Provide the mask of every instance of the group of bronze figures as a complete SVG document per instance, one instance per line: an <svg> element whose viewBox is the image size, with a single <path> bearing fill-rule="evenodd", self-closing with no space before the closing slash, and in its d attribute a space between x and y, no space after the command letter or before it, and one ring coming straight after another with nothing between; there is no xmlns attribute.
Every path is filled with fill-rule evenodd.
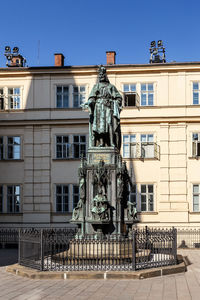
<svg viewBox="0 0 200 300"><path fill-rule="evenodd" d="M83 233L92 233L96 231L112 233L121 233L124 229L124 223L131 225L137 217L137 213L136 208L132 202L128 200L129 191L132 184L126 167L126 163L122 161L121 155L119 153L121 145L120 114L122 107L122 98L116 87L109 82L105 68L101 66L99 69L99 74L98 83L94 85L87 102L82 105L83 109L88 109L89 113L89 146L88 150L92 153L94 158L97 151L100 158L98 161L90 161L84 158L81 159L81 165L79 169L79 202L73 211L72 222L79 225ZM104 156L108 160L104 162Z"/></svg>

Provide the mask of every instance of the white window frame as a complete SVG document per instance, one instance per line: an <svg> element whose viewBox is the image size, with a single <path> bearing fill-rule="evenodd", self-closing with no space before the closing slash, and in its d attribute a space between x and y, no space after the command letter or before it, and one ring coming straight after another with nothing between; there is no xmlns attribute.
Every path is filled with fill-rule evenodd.
<svg viewBox="0 0 200 300"><path fill-rule="evenodd" d="M21 92L21 87L17 86L13 87L9 87L7 88L8 94L8 109L11 110L16 110L21 109L22 103L21 104L22 95L21 97L22 90ZM14 92L15 89L19 89L19 94L15 93ZM13 90L13 94L11 94L10 95L9 90ZM14 107L11 107L11 100L13 97L13 102L12 106ZM19 100L16 99L19 98Z"/></svg>
<svg viewBox="0 0 200 300"><path fill-rule="evenodd" d="M84 134L74 134L72 138L73 138L72 145L72 157L75 158L80 158L81 156L81 145L85 145L85 152L84 150L85 154L84 157L86 157L86 152L87 142L86 135ZM73 145L79 145L79 156L77 157L75 157L75 152L74 150L75 146ZM79 142L74 142L74 138L77 137L79 137ZM81 137L85 137L85 142L82 142L80 141Z"/></svg>
<svg viewBox="0 0 200 300"><path fill-rule="evenodd" d="M192 84L192 104L195 105L199 105L200 103L200 82L196 81L193 81ZM195 92L197 94L198 102L199 103L194 103L194 96ZM194 89L194 84L198 84L198 89Z"/></svg>
<svg viewBox="0 0 200 300"><path fill-rule="evenodd" d="M70 158L71 150L70 137L69 135L57 134L55 137L55 158L58 159L68 159ZM61 145L62 149L62 157L58 157L57 152L58 154L57 150L57 146L60 145ZM57 140L58 137L61 137L62 141L61 143L58 143ZM63 142L63 139L67 137L68 138L68 142L66 143ZM66 154L68 155L64 156L65 146L66 148Z"/></svg>
<svg viewBox="0 0 200 300"><path fill-rule="evenodd" d="M138 107L139 105L139 97L137 91L137 83L123 83L123 89L124 103L124 107ZM135 105L128 105L126 97L129 95L135 95ZM128 86L128 90L125 90L125 86ZM135 86L135 88L134 89L131 87Z"/></svg>
<svg viewBox="0 0 200 300"><path fill-rule="evenodd" d="M137 158L137 149L136 134L123 134L123 157L126 158ZM129 152L128 156L125 156L125 147L129 148L128 149L128 153ZM125 138L126 137L128 137L128 141L126 143ZM134 142L132 141L135 137L135 141ZM131 155L133 154L135 153L135 155ZM135 151L134 149L135 147Z"/></svg>
<svg viewBox="0 0 200 300"><path fill-rule="evenodd" d="M6 110L5 109L5 99L4 88L2 87L0 87L0 111Z"/></svg>
<svg viewBox="0 0 200 300"><path fill-rule="evenodd" d="M141 212L154 212L155 210L155 185L152 183L144 183L140 184L140 206ZM146 199L146 210L142 210L142 196L145 195ZM153 208L151 211L150 206L150 196L153 195ZM147 187L152 186L153 186L153 193L149 192L149 188ZM142 192L142 186L146 186L146 193Z"/></svg>
<svg viewBox="0 0 200 300"><path fill-rule="evenodd" d="M138 196L137 189L137 185L135 182L133 185L132 183L132 188L129 184L129 202L133 203L133 205L134 203L137 210L138 208ZM135 198L135 201L132 199ZM134 190L135 188L135 192Z"/></svg>
<svg viewBox="0 0 200 300"><path fill-rule="evenodd" d="M200 132L192 132L192 157L200 157ZM194 135L197 135L197 139L194 139Z"/></svg>
<svg viewBox="0 0 200 300"><path fill-rule="evenodd" d="M140 141L141 157L144 158L155 158L155 149L154 134L152 133L140 133ZM152 149L151 151L147 149L149 149L153 148L153 153L152 157L150 154L147 153L151 153ZM146 141L142 141L142 136L146 136ZM150 141L148 140L150 136L153 136L153 141Z"/></svg>
<svg viewBox="0 0 200 300"><path fill-rule="evenodd" d="M7 213L11 213L15 214L16 213L20 213L21 209L21 187L20 185L16 185L8 184L7 187ZM11 197L12 204L12 208L14 209L10 210L9 209L9 197ZM14 188L15 190L15 188L19 188L19 193L15 194ZM8 192L9 187L12 188L12 192L10 195ZM16 196L19 200L19 205L17 205L16 207ZM16 209L17 206L19 207L19 210Z"/></svg>
<svg viewBox="0 0 200 300"><path fill-rule="evenodd" d="M66 213L70 211L70 186L69 184L57 183L55 185L55 209L56 213ZM61 198L61 210L57 210L57 197L60 196ZM61 194L57 193L57 186L60 186L61 188ZM67 197L67 210L65 210L65 201L64 197ZM67 187L68 191L68 193L64 193L64 187Z"/></svg>
<svg viewBox="0 0 200 300"><path fill-rule="evenodd" d="M155 83L153 82L141 82L140 85L140 106L143 107L155 106ZM149 95L152 94L153 94L153 104L149 104ZM142 104L142 95L145 94L146 96L146 104ZM153 90L149 90L149 85L153 85ZM146 85L146 89L144 90L142 90L142 85Z"/></svg>
<svg viewBox="0 0 200 300"><path fill-rule="evenodd" d="M200 212L200 184L196 183L197 184L193 183L192 188L192 211L195 212ZM197 205L195 202L194 204L194 196L198 196L198 201ZM198 186L198 192L194 192L194 186ZM196 204L198 208L197 210L193 207L195 207Z"/></svg>
<svg viewBox="0 0 200 300"><path fill-rule="evenodd" d="M82 84L78 85L73 85L73 97L72 98L73 108L79 108L81 104L83 104L86 100L86 85ZM75 98L76 94L78 97L78 102L76 106L75 104ZM78 90L78 92L76 92L74 91L75 89L76 87ZM81 88L84 88L84 91L81 91ZM83 100L82 98L83 96Z"/></svg>
<svg viewBox="0 0 200 300"><path fill-rule="evenodd" d="M66 84L67 85L63 84L58 84L57 86L56 84L55 92L56 96L55 94L56 98L55 100L56 106L56 108L60 109L65 108L63 109L68 108L69 108L69 104L70 98L69 99L70 93L70 86ZM61 96L61 100L62 104L59 108L58 103L57 96L59 95ZM64 106L64 95L66 94L68 99L67 102L67 106ZM61 88L62 90L60 94L57 90L57 88ZM64 92L64 88L67 88L68 89L67 93Z"/></svg>
<svg viewBox="0 0 200 300"><path fill-rule="evenodd" d="M6 159L11 160L20 160L21 158L21 136L7 136L7 144L6 142L7 148ZM18 155L20 156L16 158L14 157L10 158L9 155L9 147L13 147L14 149L13 148L13 153L15 153L14 151L15 147L19 147L19 153L18 151L16 152L20 154ZM20 143L16 145L13 142L12 144L8 142L9 138L16 139L14 138L19 138L20 142Z"/></svg>

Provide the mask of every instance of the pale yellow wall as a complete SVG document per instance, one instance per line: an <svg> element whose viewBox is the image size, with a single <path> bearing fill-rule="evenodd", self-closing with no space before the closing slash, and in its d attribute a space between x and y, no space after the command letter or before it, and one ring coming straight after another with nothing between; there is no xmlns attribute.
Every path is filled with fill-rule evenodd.
<svg viewBox="0 0 200 300"><path fill-rule="evenodd" d="M92 87L97 82L97 77L94 73L88 75L86 71L68 74L55 74L48 70L42 75L37 73L33 77L31 73L18 77L18 72L11 78L4 78L3 73L0 79L0 87L22 86L22 110L0 112L0 135L22 136L22 161L16 162L0 161L0 184L22 184L22 196L23 200L22 207L23 215L10 216L6 215L0 216L0 222L42 222L46 224L50 222L64 222L70 219L70 215L63 215L55 214L55 205L54 196L56 183L64 183L72 185L78 183L78 168L81 160L70 160L59 161L55 159L55 135L70 134L86 134L88 143L88 112L72 108L72 85L85 85L87 98ZM159 70L155 65L154 72L149 73L148 67L142 69L129 69L125 67L117 69L108 69L109 80L122 92L124 83L136 83L137 91L140 96L140 83L154 82L155 90L155 107L124 108L121 114L121 128L122 134L137 134L139 142L139 135L143 133L153 133L155 142L160 146L160 155L159 159L142 160L138 159L126 159L128 168L132 176L132 181L138 184L154 184L155 208L154 212L146 212L139 214L140 220L145 224L173 224L180 225L189 224L198 225L200 221L200 213L192 213L192 185L200 182L200 161L192 158L191 142L193 132L200 132L200 107L192 105L192 81L200 81L200 70L193 72L182 67L177 71L175 66L168 66ZM69 109L55 109L55 99L56 85L69 85L70 89ZM70 203L70 211L72 208L72 203Z"/></svg>

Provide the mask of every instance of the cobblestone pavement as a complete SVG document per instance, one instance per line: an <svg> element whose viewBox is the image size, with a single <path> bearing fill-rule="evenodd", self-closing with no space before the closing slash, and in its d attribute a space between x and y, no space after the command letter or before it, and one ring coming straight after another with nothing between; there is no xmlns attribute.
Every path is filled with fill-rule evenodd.
<svg viewBox="0 0 200 300"><path fill-rule="evenodd" d="M59 280L37 280L25 278L8 273L4 270L6 265L17 262L17 250L13 249L0 249L0 299L5 300L10 299L21 300L58 299L74 300L85 299L90 299L94 300L103 299L107 300L112 299L119 299L126 300L130 299L139 300L151 299L152 300L172 300L176 299L185 300L191 299L198 300L200 299L200 250L183 250L178 252L188 257L191 263L188 267L188 271L184 274L178 274L142 280Z"/></svg>

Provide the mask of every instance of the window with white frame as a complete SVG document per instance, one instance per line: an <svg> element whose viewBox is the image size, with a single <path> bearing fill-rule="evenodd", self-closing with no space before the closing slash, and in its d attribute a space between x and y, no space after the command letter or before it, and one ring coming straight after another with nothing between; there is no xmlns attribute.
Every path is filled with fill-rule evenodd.
<svg viewBox="0 0 200 300"><path fill-rule="evenodd" d="M73 185L73 209L76 207L79 201L79 186L77 185Z"/></svg>
<svg viewBox="0 0 200 300"><path fill-rule="evenodd" d="M73 157L76 158L80 158L81 156L85 157L86 155L86 136L84 135L74 135L73 138Z"/></svg>
<svg viewBox="0 0 200 300"><path fill-rule="evenodd" d="M130 188L129 197L129 201L133 203L136 208L137 208L137 188L136 184L133 184Z"/></svg>
<svg viewBox="0 0 200 300"><path fill-rule="evenodd" d="M4 147L3 138L4 137L0 136L0 160L3 160L4 158Z"/></svg>
<svg viewBox="0 0 200 300"><path fill-rule="evenodd" d="M200 86L199 82L193 82L193 103L194 105L198 105L199 104L199 100Z"/></svg>
<svg viewBox="0 0 200 300"><path fill-rule="evenodd" d="M10 213L19 213L20 211L20 186L18 185L11 185L7 186L7 212Z"/></svg>
<svg viewBox="0 0 200 300"><path fill-rule="evenodd" d="M3 106L5 105L4 100L4 92L3 88L0 88L0 110L4 110L5 107Z"/></svg>
<svg viewBox="0 0 200 300"><path fill-rule="evenodd" d="M76 107L80 107L80 105L84 103L86 98L86 87L83 85L79 86L73 86L73 107L78 108Z"/></svg>
<svg viewBox="0 0 200 300"><path fill-rule="evenodd" d="M142 83L141 86L141 106L153 106L154 104L154 87L153 83Z"/></svg>
<svg viewBox="0 0 200 300"><path fill-rule="evenodd" d="M199 212L199 207L200 191L200 185L198 184L194 184L193 187L193 211L195 212Z"/></svg>
<svg viewBox="0 0 200 300"><path fill-rule="evenodd" d="M57 86L56 89L56 107L59 108L68 108L69 106L69 87L67 86Z"/></svg>
<svg viewBox="0 0 200 300"><path fill-rule="evenodd" d="M125 84L123 85L124 99L124 106L136 106L137 104L137 97L136 88L136 84Z"/></svg>
<svg viewBox="0 0 200 300"><path fill-rule="evenodd" d="M0 213L4 212L3 211L3 187L4 186L0 185Z"/></svg>
<svg viewBox="0 0 200 300"><path fill-rule="evenodd" d="M56 136L56 158L58 159L62 159L69 158L70 154L70 147L69 140L69 136Z"/></svg>
<svg viewBox="0 0 200 300"><path fill-rule="evenodd" d="M7 159L11 159L15 160L16 159L20 159L21 155L21 139L18 135L18 137L9 136L8 138L7 136Z"/></svg>
<svg viewBox="0 0 200 300"><path fill-rule="evenodd" d="M153 211L154 209L154 188L153 184L141 184L141 211Z"/></svg>
<svg viewBox="0 0 200 300"><path fill-rule="evenodd" d="M21 101L20 88L18 87L14 87L16 88L8 88L8 101L9 109L20 109L20 99Z"/></svg>
<svg viewBox="0 0 200 300"><path fill-rule="evenodd" d="M56 212L62 212L60 213L68 212L69 210L69 187L68 185L60 184L58 185L56 185L56 196L55 194L56 200Z"/></svg>
<svg viewBox="0 0 200 300"><path fill-rule="evenodd" d="M123 135L123 157L126 158L136 158L136 135L134 134L132 135Z"/></svg>
<svg viewBox="0 0 200 300"><path fill-rule="evenodd" d="M152 134L142 134L140 135L141 149L141 157L144 158L153 158L155 157L154 148L154 135Z"/></svg>
<svg viewBox="0 0 200 300"><path fill-rule="evenodd" d="M193 157L197 157L200 156L200 133L193 133L192 136L192 155Z"/></svg>

